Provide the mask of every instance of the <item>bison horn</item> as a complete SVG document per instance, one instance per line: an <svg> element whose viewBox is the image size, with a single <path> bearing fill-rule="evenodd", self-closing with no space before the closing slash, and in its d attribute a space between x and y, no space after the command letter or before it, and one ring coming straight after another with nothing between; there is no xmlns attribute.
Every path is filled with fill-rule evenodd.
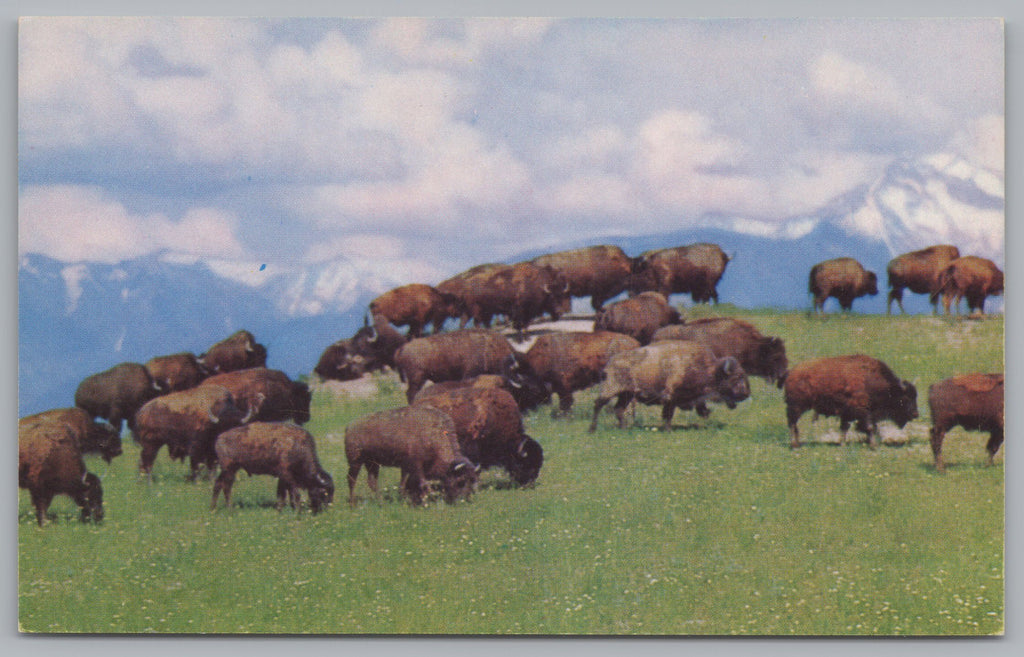
<svg viewBox="0 0 1024 657"><path fill-rule="evenodd" d="M220 421L219 417L214 414L212 410L208 410L208 417L213 424L218 424Z"/></svg>
<svg viewBox="0 0 1024 657"><path fill-rule="evenodd" d="M545 294L551 294L551 288L550 284L543 284L542 288Z"/></svg>
<svg viewBox="0 0 1024 657"><path fill-rule="evenodd" d="M465 469L467 463L463 462L459 462L453 466L452 471L457 473L460 472Z"/></svg>
<svg viewBox="0 0 1024 657"><path fill-rule="evenodd" d="M524 458L527 456L526 446L527 442L527 438L523 438L519 444L517 448L517 453L519 457Z"/></svg>

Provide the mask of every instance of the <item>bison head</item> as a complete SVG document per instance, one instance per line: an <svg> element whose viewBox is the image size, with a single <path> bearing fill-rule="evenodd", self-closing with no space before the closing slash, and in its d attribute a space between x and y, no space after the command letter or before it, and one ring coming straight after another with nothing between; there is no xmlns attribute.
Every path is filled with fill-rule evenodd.
<svg viewBox="0 0 1024 657"><path fill-rule="evenodd" d="M330 474L322 469L319 469L314 479L314 483L308 490L309 494L310 506L313 513L318 513L326 506L332 503L335 489L333 479Z"/></svg>
<svg viewBox="0 0 1024 657"><path fill-rule="evenodd" d="M452 464L442 479L442 484L446 502L452 504L461 497L468 498L475 488L479 477L479 468L465 458L461 458Z"/></svg>
<svg viewBox="0 0 1024 657"><path fill-rule="evenodd" d="M540 444L530 437L524 435L513 455L511 463L508 469L510 475L515 482L521 486L525 486L535 481L539 474L543 461L543 450Z"/></svg>
<svg viewBox="0 0 1024 657"><path fill-rule="evenodd" d="M718 361L714 374L714 386L716 391L721 397L724 402L730 409L735 408L737 403L746 399L750 396L749 382L746 373L736 359L732 357L727 357Z"/></svg>
<svg viewBox="0 0 1024 657"><path fill-rule="evenodd" d="M551 394L545 383L535 374L523 355L514 353L509 355L505 361L502 374L505 378L521 412L529 411L550 400Z"/></svg>
<svg viewBox="0 0 1024 657"><path fill-rule="evenodd" d="M323 379L330 380L348 381L360 378L368 370L365 358L353 352L351 339L345 339L330 345L322 354L314 371L318 375Z"/></svg>
<svg viewBox="0 0 1024 657"><path fill-rule="evenodd" d="M758 373L766 377L769 383L774 382L781 390L785 375L788 370L788 363L783 340L777 337L769 337L761 340L758 346L757 358L759 371Z"/></svg>
<svg viewBox="0 0 1024 657"><path fill-rule="evenodd" d="M304 424L310 420L310 407L312 394L307 384L300 381L292 382L292 391L293 419L298 424Z"/></svg>
<svg viewBox="0 0 1024 657"><path fill-rule="evenodd" d="M878 294L877 277L874 272L868 271L866 283L864 287L863 292L868 295L873 296Z"/></svg>
<svg viewBox="0 0 1024 657"><path fill-rule="evenodd" d="M919 415L916 401L917 397L916 387L911 383L905 380L899 382L898 388L894 386L893 394L891 400L891 405L889 409L889 417L899 428L903 428L909 421L916 419Z"/></svg>
<svg viewBox="0 0 1024 657"><path fill-rule="evenodd" d="M84 522L91 518L94 522L98 522L102 521L104 516L103 507L103 496L102 489L99 477L92 473L86 472L82 480L84 488L82 495L81 510L81 520Z"/></svg>
<svg viewBox="0 0 1024 657"><path fill-rule="evenodd" d="M110 463L113 458L122 454L122 448L120 434L109 422L93 422L86 437L86 444L82 445L83 451L98 451L105 462Z"/></svg>

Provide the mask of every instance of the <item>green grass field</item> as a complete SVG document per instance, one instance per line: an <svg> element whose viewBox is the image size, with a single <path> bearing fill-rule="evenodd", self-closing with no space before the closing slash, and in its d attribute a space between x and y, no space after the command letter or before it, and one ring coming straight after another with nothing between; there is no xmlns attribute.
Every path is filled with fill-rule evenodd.
<svg viewBox="0 0 1024 657"><path fill-rule="evenodd" d="M543 445L546 459L537 486L511 488L503 471L488 471L472 501L413 508L397 497L398 471L382 469L383 496L373 500L361 475L356 508L346 505L344 426L364 413L405 403L394 379L383 377L376 399L337 400L318 392L308 428L317 438L321 461L338 486L335 504L321 515L274 511L275 482L268 477L238 477L233 508L209 512L211 481L185 482L186 467L160 454L151 485L136 475L138 449L126 439L125 454L109 465L90 457L87 465L104 480L106 519L101 525L80 524L74 504L62 496L51 506L51 523L37 529L26 491L19 496L19 622L24 632L597 634L675 635L991 635L1004 631L1004 492L1002 451L993 467L984 467L984 434L952 430L945 441L947 473L934 472L928 440L927 385L962 371L1003 371L1003 320L957 321L929 317L833 316L819 320L802 313L753 312L721 307L710 311L750 318L766 334L784 337L791 364L817 356L862 352L880 358L918 387L921 417L873 451L857 441L841 447L830 440L839 425L833 418L801 419L802 449L790 451L781 391L754 378L751 398L732 411L717 405L706 421L689 412L677 413L673 432L657 432L661 409L640 406L637 427L622 432L606 410L594 435L586 433L594 391L580 393L570 420L551 420L548 406L526 417L527 431Z"/></svg>

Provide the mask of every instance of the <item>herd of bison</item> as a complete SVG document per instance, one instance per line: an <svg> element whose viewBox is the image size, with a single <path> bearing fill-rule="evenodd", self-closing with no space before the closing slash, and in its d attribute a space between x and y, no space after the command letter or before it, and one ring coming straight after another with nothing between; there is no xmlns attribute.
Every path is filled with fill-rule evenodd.
<svg viewBox="0 0 1024 657"><path fill-rule="evenodd" d="M852 423L872 448L878 443L878 421L889 419L901 427L918 416L916 389L879 360L861 354L811 360L790 368L781 338L764 336L750 323L725 316L685 321L667 300L670 294L689 293L695 303L717 301L716 287L730 259L716 244L695 244L647 252L632 259L615 246L596 246L540 256L526 263L478 265L435 286L410 283L374 298L363 326L351 337L328 346L313 371L323 379L353 380L374 369L393 368L405 384L408 406L369 414L347 425L344 442L350 503L361 468L375 494L380 466L400 468L402 493L420 505L436 482L448 503L472 492L482 468L501 467L517 485L527 485L538 478L543 461L542 445L524 432L522 414L559 396L553 415L568 415L576 391L599 385L589 430L596 430L600 410L612 400L619 427L628 427L627 410L635 403L662 406L663 429L669 429L676 408L707 417L711 401L733 407L751 394L747 376L759 376L783 389L792 448L800 446L797 422L806 411L839 418L843 443ZM308 386L266 366L267 350L248 331L239 331L198 356L188 352L156 357L144 364L124 362L80 382L73 406L39 413L19 420L19 486L28 489L40 526L55 494L68 494L81 508L81 519L103 519L100 479L86 470L83 453L99 453L108 462L120 453L123 421L141 448L139 471L148 478L161 446L173 460L189 459L192 480L201 466L219 473L213 484L212 509L222 492L228 505L237 471L277 477L278 509L287 501L298 510L302 488L314 513L333 502L334 482L317 460L314 438L300 426L310 419L311 393ZM941 298L946 314L965 297L971 314L982 314L986 296L1003 293L1003 273L990 261L941 245L902 255L888 263L889 311L895 300L902 311L903 290L929 295L935 313ZM969 373L930 385L931 445L937 470L943 470L942 437L954 426L989 432L988 463L1003 442L1003 374ZM831 296L847 311L857 297L878 294L877 276L849 257L819 263L811 269L808 288L817 314ZM593 330L539 334L527 351L516 348L530 322L546 314L555 320L568 311L572 297L590 297L595 313ZM506 318L516 334L510 339L489 326L498 315ZM442 330L450 318L459 320L458 330ZM627 298L604 305L625 291Z"/></svg>

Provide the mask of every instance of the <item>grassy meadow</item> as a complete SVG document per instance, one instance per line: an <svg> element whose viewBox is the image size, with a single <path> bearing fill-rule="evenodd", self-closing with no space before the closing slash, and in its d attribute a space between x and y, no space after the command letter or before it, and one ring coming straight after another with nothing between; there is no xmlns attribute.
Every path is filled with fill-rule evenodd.
<svg viewBox="0 0 1024 657"><path fill-rule="evenodd" d="M126 438L124 455L109 465L89 456L88 467L103 478L106 519L101 525L80 524L75 506L64 496L54 501L48 526L38 529L25 490L19 496L19 621L22 632L189 633L776 635L992 635L1004 631L1004 471L1001 451L994 467L984 467L986 435L955 429L945 438L946 474L934 471L928 440L927 385L959 372L1003 370L1003 319L970 321L920 316L810 316L804 313L755 312L720 306L698 314L727 314L752 320L765 334L784 337L791 364L817 356L861 352L880 358L918 387L920 418L899 432L890 427L874 452L858 441L838 446L835 418L801 419L802 449L790 451L781 391L752 378L752 397L733 411L717 405L708 419L677 411L673 432L659 432L660 408L639 406L635 428L619 431L609 410L602 413L596 433L587 433L594 392L579 393L571 420L551 420L549 406L526 416L527 431L544 446L545 463L535 487L515 489L502 471L488 471L471 501L414 508L397 497L398 471L382 468L383 496L374 500L361 472L355 509L346 504L344 426L364 413L405 404L397 379L382 375L376 398L337 398L319 390L307 428L317 437L320 460L337 482L335 504L321 515L274 510L275 483L271 478L238 476L232 509L209 510L212 481L185 482L186 467L159 454L151 484L136 475L138 448Z"/></svg>

